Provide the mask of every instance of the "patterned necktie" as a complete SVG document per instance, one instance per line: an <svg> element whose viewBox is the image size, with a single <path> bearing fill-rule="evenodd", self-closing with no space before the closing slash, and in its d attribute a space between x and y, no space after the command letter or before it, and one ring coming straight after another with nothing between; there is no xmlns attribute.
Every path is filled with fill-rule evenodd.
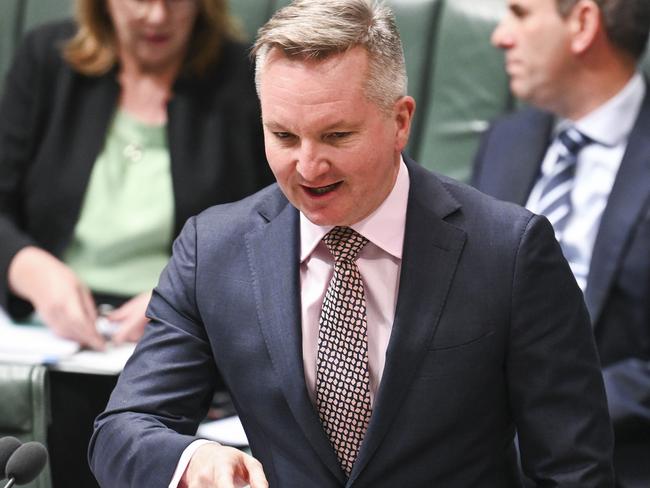
<svg viewBox="0 0 650 488"><path fill-rule="evenodd" d="M368 241L349 227L335 227L322 239L335 259L334 272L325 296L320 317L317 358L316 397L318 412L325 431L334 447L343 470L349 476L367 428L371 414L366 312L363 284L355 261L358 254Z"/></svg>
<svg viewBox="0 0 650 488"><path fill-rule="evenodd" d="M557 239L561 241L561 236L568 221L572 209L571 198L578 154L581 149L593 141L573 127L569 127L558 134L557 138L560 143L558 157L548 181L542 190L539 201L538 211L547 217L553 226Z"/></svg>

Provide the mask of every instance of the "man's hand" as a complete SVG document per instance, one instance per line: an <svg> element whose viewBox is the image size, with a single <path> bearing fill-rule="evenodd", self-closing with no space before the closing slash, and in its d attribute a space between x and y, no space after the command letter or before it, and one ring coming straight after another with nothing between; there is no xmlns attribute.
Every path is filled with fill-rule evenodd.
<svg viewBox="0 0 650 488"><path fill-rule="evenodd" d="M192 457L180 482L179 488L242 488L248 486L252 488L268 488L268 483L265 477L261 463L252 457L237 449L211 443L199 447Z"/></svg>
<svg viewBox="0 0 650 488"><path fill-rule="evenodd" d="M149 291L140 294L131 299L115 310L108 314L107 318L112 322L119 322L119 328L111 338L112 342L119 344L127 341L134 342L138 341L144 332L144 329L148 321L145 315L146 309L151 297L151 292Z"/></svg>
<svg viewBox="0 0 650 488"><path fill-rule="evenodd" d="M78 342L82 345L99 350L104 349L105 341L97 331L95 324L97 314L91 293L70 268L50 253L33 246L29 246L20 250L11 261L8 272L8 280L11 290L19 296L29 301L47 326L58 335Z"/></svg>

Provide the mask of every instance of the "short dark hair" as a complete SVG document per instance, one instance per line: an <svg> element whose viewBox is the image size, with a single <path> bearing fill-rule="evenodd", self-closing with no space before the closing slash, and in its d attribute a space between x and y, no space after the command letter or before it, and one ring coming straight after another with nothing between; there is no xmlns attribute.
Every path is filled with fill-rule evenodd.
<svg viewBox="0 0 650 488"><path fill-rule="evenodd" d="M612 44L621 50L631 55L635 59L639 61L646 49L650 28L650 0L592 0L600 9L606 32ZM566 16L580 0L556 0L557 7L561 16Z"/></svg>

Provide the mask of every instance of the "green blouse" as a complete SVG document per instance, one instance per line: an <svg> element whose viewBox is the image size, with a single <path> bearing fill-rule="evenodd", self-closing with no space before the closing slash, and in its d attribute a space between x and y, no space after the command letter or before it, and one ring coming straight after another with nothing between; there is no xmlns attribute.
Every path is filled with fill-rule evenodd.
<svg viewBox="0 0 650 488"><path fill-rule="evenodd" d="M174 202L170 160L165 125L150 125L140 122L124 111L118 110L109 129L104 147L94 165L72 241L64 253L63 259L94 292L128 296L132 296L151 289L157 282L159 274L169 259L170 244L173 236Z"/></svg>

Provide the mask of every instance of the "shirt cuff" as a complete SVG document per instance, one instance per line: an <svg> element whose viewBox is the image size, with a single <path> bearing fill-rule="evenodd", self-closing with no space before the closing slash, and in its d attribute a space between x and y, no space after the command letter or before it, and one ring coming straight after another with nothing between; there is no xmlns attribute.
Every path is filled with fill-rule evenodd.
<svg viewBox="0 0 650 488"><path fill-rule="evenodd" d="M192 457L198 448L206 444L219 444L213 441L202 439L198 439L186 447L180 458L171 481L168 486L168 488L177 488L184 473Z"/></svg>

